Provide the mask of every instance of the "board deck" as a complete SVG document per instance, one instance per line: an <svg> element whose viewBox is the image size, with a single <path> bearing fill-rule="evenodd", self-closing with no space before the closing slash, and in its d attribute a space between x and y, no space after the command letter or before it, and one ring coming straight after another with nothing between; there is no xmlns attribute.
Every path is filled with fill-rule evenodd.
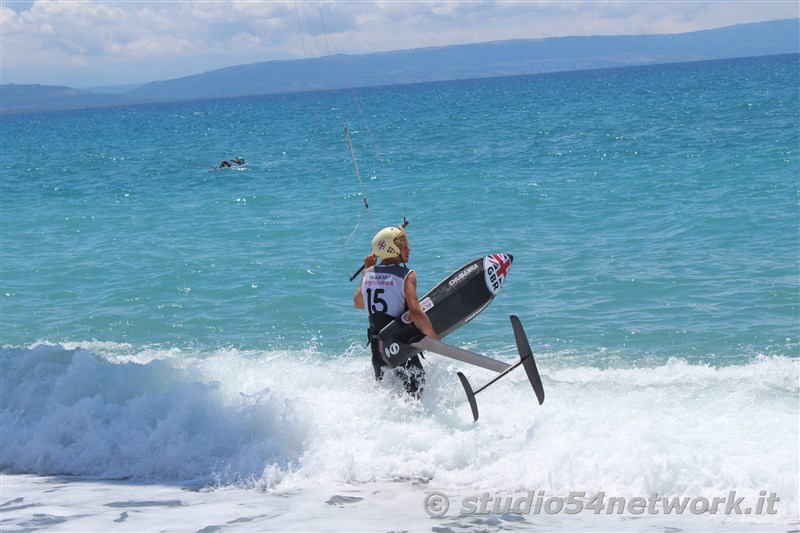
<svg viewBox="0 0 800 533"><path fill-rule="evenodd" d="M470 321L488 306L502 287L508 275L508 271L514 259L510 254L492 254L474 260L459 268L438 284L420 299L420 304L428 316L434 328L441 338L455 331ZM384 327L379 334L379 340L382 357L389 367L395 367L402 364L421 351L420 347L411 345L420 341L425 337L411 321L410 312L406 311L403 315Z"/></svg>

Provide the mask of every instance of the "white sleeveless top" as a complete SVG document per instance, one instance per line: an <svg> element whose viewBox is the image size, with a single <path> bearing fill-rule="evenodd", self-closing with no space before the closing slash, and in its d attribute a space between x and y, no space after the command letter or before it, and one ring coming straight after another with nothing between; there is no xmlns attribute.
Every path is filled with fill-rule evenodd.
<svg viewBox="0 0 800 533"><path fill-rule="evenodd" d="M369 315L376 313L384 313L394 317L400 317L406 309L406 304L404 292L404 282L411 270L399 265L378 265L366 269L361 288L366 310Z"/></svg>

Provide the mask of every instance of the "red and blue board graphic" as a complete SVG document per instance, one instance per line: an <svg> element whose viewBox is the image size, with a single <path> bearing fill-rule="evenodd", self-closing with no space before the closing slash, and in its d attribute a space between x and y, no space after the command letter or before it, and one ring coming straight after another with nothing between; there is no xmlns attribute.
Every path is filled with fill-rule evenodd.
<svg viewBox="0 0 800 533"><path fill-rule="evenodd" d="M508 275L508 271L512 263L512 259L507 254L492 254L484 257L484 269L486 285L494 295L499 291Z"/></svg>

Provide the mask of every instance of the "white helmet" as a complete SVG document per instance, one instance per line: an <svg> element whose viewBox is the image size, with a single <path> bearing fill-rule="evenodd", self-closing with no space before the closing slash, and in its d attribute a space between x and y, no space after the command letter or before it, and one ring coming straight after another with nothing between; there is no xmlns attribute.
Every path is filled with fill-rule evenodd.
<svg viewBox="0 0 800 533"><path fill-rule="evenodd" d="M396 245L395 240L400 236L405 234L403 229L395 227L386 227L376 234L372 241L372 247L373 253L383 260L400 256L400 248Z"/></svg>

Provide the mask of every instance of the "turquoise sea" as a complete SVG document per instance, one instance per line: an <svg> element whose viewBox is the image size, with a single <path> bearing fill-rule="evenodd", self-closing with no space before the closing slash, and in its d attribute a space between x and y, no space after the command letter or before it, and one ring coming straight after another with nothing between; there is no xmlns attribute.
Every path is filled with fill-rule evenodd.
<svg viewBox="0 0 800 533"><path fill-rule="evenodd" d="M2 368L0 427L1 525L4 531L497 530L707 530L795 530L799 527L800 355L800 57L781 56L298 94L3 116L0 173L0 280ZM406 400L396 379L374 383L365 336L366 317L352 307L350 275L359 267L375 230L407 218L420 295L465 263L492 252L514 254L509 280L490 307L447 341L510 362L517 356L508 315L517 314L526 326L548 397L539 407L521 370L480 394L481 420L474 424L455 371L480 384L492 373L428 354L428 386L420 402ZM471 512L460 502L486 493L517 498L529 490L564 499L577 492L624 498L741 496L755 508L757 498L777 494L776 513L661 513ZM423 508L430 493L449 495L450 509L439 518ZM220 161L240 155L248 162L243 168L215 170ZM346 144L344 126L348 125L361 184Z"/></svg>

